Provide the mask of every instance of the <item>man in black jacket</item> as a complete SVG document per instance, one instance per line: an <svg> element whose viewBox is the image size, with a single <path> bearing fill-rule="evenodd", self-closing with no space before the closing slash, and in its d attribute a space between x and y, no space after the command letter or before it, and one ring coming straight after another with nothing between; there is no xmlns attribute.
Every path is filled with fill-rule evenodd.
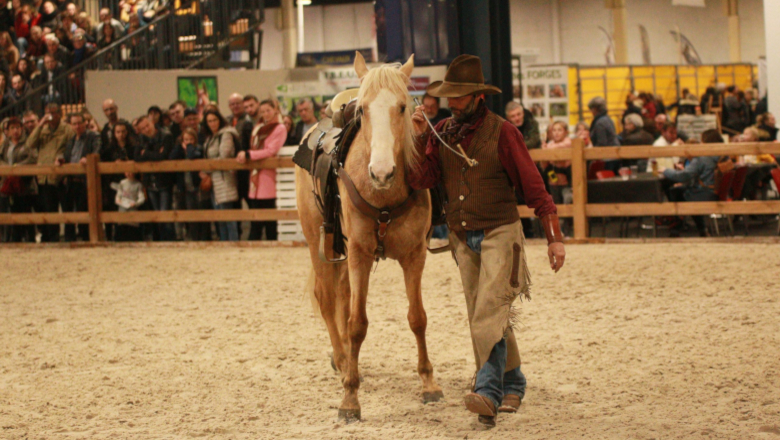
<svg viewBox="0 0 780 440"><path fill-rule="evenodd" d="M241 140L241 144L236 146L236 153L248 150L251 140L252 133L254 126L254 122L250 116L245 112L244 105L244 97L238 93L234 93L229 98L228 104L232 114L227 119L228 125L234 127L240 135ZM237 178L239 199L239 205L243 199L247 199L249 190L249 184L250 170L239 170L236 174ZM239 221L239 236L241 233L241 224Z"/></svg>
<svg viewBox="0 0 780 440"><path fill-rule="evenodd" d="M99 154L101 147L101 141L98 133L87 130L85 119L83 113L74 113L69 115L69 122L76 135L65 144L64 163L77 163L86 164L88 154ZM63 212L84 212L88 211L87 199L86 177L81 174L67 177L63 207ZM65 230L65 241L76 241L76 225L66 223ZM88 226L84 224L78 224L78 237L84 241L89 240Z"/></svg>
<svg viewBox="0 0 780 440"><path fill-rule="evenodd" d="M318 121L315 115L315 110L313 101L309 98L304 98L299 100L296 107L300 120L295 128L295 144L300 143L308 130L315 125Z"/></svg>
<svg viewBox="0 0 780 440"><path fill-rule="evenodd" d="M104 113L108 121L101 130L101 141L104 146L108 146L113 138L113 128L119 120L118 111L118 107L114 100L109 98L104 101L102 107Z"/></svg>
<svg viewBox="0 0 780 440"><path fill-rule="evenodd" d="M137 162L169 160L174 144L173 135L166 129L157 129L148 116L140 118L137 126L141 136L141 141L134 158ZM147 173L142 177L146 188L148 197L155 211L166 211L171 209L172 203L172 192L174 180L174 175L170 173ZM158 223L159 239L165 241L175 241L175 231L172 223Z"/></svg>

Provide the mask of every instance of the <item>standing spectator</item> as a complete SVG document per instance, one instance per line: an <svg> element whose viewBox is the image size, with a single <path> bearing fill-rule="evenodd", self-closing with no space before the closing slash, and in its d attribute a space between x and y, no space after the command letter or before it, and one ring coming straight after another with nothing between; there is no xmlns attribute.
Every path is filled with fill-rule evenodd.
<svg viewBox="0 0 780 440"><path fill-rule="evenodd" d="M746 101L744 92L740 91L734 91L736 92L727 96L724 101L723 126L732 130L738 133L742 133L746 127L750 126L750 109Z"/></svg>
<svg viewBox="0 0 780 440"><path fill-rule="evenodd" d="M107 146L111 144L114 128L119 120L118 111L118 107L113 99L107 99L103 102L102 107L103 111L108 121L101 130L101 139L102 145Z"/></svg>
<svg viewBox="0 0 780 440"><path fill-rule="evenodd" d="M31 62L29 58L24 57L19 60L15 68L14 67L14 72L19 74L23 77L26 82L30 84L34 84L37 77L40 73L37 69L34 62Z"/></svg>
<svg viewBox="0 0 780 440"><path fill-rule="evenodd" d="M645 146L652 145L654 141L653 135L643 129L644 125L643 118L638 114L628 114L624 119L624 130L620 137L620 144L624 146Z"/></svg>
<svg viewBox="0 0 780 440"><path fill-rule="evenodd" d="M636 103L637 99L633 93L628 93L625 103L626 105L626 109L623 114L623 120L625 120L626 116L630 114L636 113L637 114L642 115L642 110Z"/></svg>
<svg viewBox="0 0 780 440"><path fill-rule="evenodd" d="M105 138L108 139L107 144L102 144L100 155L101 162L115 162L120 161L133 160L136 146L135 137L131 126L128 121L119 118L110 128L111 133ZM115 175L102 175L101 179L103 204L103 211L108 212L112 212L117 210L117 205L115 202L115 187L122 179L122 175L117 174ZM107 240L115 240L115 232L114 224L106 223L105 226ZM107 122L106 127L110 127Z"/></svg>
<svg viewBox="0 0 780 440"><path fill-rule="evenodd" d="M650 120L654 119L657 114L657 110L654 96L651 93L640 93L639 98L642 103L642 113L643 117Z"/></svg>
<svg viewBox="0 0 780 440"><path fill-rule="evenodd" d="M592 141L590 137L589 125L586 123L581 121L576 125L575 130L575 136L582 140L585 148L592 148L593 146Z"/></svg>
<svg viewBox="0 0 780 440"><path fill-rule="evenodd" d="M571 177L571 161L564 160L562 161L554 161L550 163L546 170L546 174L548 178L550 186L550 191L556 204L562 204L567 203L571 193L570 187ZM543 145L542 149L570 149L572 145L567 126L563 121L556 121L551 125L552 137Z"/></svg>
<svg viewBox="0 0 780 440"><path fill-rule="evenodd" d="M39 119L37 114L32 110L26 110L23 115L22 121L25 133L25 137L29 137L39 123Z"/></svg>
<svg viewBox="0 0 780 440"><path fill-rule="evenodd" d="M239 137L235 129L229 126L218 110L207 110L204 115L206 138L204 145L204 156L208 159L226 159L236 157L236 151L235 146ZM236 209L236 203L238 199L238 192L235 174L231 171L213 171L201 173L201 179L208 175L212 181L212 195L214 209L220 210L231 209ZM235 221L218 222L220 241L238 241L238 227Z"/></svg>
<svg viewBox="0 0 780 440"><path fill-rule="evenodd" d="M89 15L85 12L81 11L73 18L78 27L84 30L88 41L92 43L97 43L97 35L91 19Z"/></svg>
<svg viewBox="0 0 780 440"><path fill-rule="evenodd" d="M250 117L253 122L253 126L259 124L262 120L260 113L259 106L259 102L258 98L254 95L249 94L244 97L243 104L246 114Z"/></svg>
<svg viewBox="0 0 780 440"><path fill-rule="evenodd" d="M145 203L144 189L142 183L137 180L134 173L127 172L124 179L119 182L114 200L119 212L134 212ZM142 241L143 236L140 224L134 223L126 223L122 224L118 224L116 230L116 241L120 242L137 241Z"/></svg>
<svg viewBox="0 0 780 440"><path fill-rule="evenodd" d="M620 146L617 136L615 126L613 122L607 113L606 101L600 97L595 97L589 102L588 107L594 118L590 127L590 135L592 142L595 147L608 146Z"/></svg>
<svg viewBox="0 0 780 440"><path fill-rule="evenodd" d="M99 23L96 31L97 35L104 35L104 27L111 27L113 30L113 38L121 38L124 34L125 29L123 25L120 21L116 19L111 16L111 12L109 8L102 8L99 12Z"/></svg>
<svg viewBox="0 0 780 440"><path fill-rule="evenodd" d="M303 98L296 104L296 109L301 120L297 123L295 134L295 138L299 144L304 138L304 136L310 128L314 126L318 121L315 115L314 102L309 98Z"/></svg>
<svg viewBox="0 0 780 440"><path fill-rule="evenodd" d="M99 154L101 147L99 134L88 130L86 121L83 113L74 113L69 116L69 123L75 134L66 144L63 159L64 163L80 163L85 166L89 154ZM62 212L84 212L88 211L87 198L86 175L72 175L65 178L65 195ZM65 224L65 238L68 242L76 240L76 224ZM78 224L78 237L85 241L90 240L87 224Z"/></svg>
<svg viewBox="0 0 780 440"><path fill-rule="evenodd" d="M58 27L58 15L59 11L55 5L51 0L46 0L42 5L40 9L41 17L40 26L43 28L47 28L53 31Z"/></svg>
<svg viewBox="0 0 780 440"><path fill-rule="evenodd" d="M248 150L251 141L253 129L255 125L251 118L245 112L243 104L243 96L236 93L230 96L228 102L231 114L227 119L228 125L236 129L240 136L241 144L236 146L236 153ZM247 198L249 189L249 170L237 170L237 177L239 196L239 206L242 200L249 202ZM239 235L241 235L241 226L239 222Z"/></svg>
<svg viewBox="0 0 780 440"><path fill-rule="evenodd" d="M164 125L162 121L162 117L163 113L159 106L154 105L150 107L147 111L147 116L150 118L152 122L158 129L163 127Z"/></svg>
<svg viewBox="0 0 780 440"><path fill-rule="evenodd" d="M449 117L452 116L451 112L449 110L440 108L440 98L434 97L426 93L423 97L422 102L424 107L424 111L426 115L430 121L434 126L440 121Z"/></svg>
<svg viewBox="0 0 780 440"><path fill-rule="evenodd" d="M81 29L79 29L74 33L73 42L73 54L72 61L74 66L90 58L94 54L95 50L94 46L87 41L85 31Z"/></svg>
<svg viewBox="0 0 780 440"><path fill-rule="evenodd" d="M98 49L102 49L107 47L116 41L117 37L116 30L113 26L104 26L102 27L98 27ZM110 61L111 57L106 57L107 61Z"/></svg>
<svg viewBox="0 0 780 440"><path fill-rule="evenodd" d="M8 8L8 0L0 0L0 32L6 32L13 33L14 31L15 22L14 9L12 8Z"/></svg>
<svg viewBox="0 0 780 440"><path fill-rule="evenodd" d="M656 109L656 113L659 114L665 114L667 113L667 109L662 97L661 94L647 94L652 98L654 98L654 101Z"/></svg>
<svg viewBox="0 0 780 440"><path fill-rule="evenodd" d="M536 149L541 148L541 140L538 123L531 112L515 101L510 101L505 108L505 116L512 124L516 126L523 136L526 145L528 149Z"/></svg>
<svg viewBox="0 0 780 440"><path fill-rule="evenodd" d="M12 75L12 87L7 93L5 99L5 105L12 105L20 101L27 96L30 91L30 86L19 73ZM18 115L30 108L30 102L29 99L25 105L14 109L14 113Z"/></svg>
<svg viewBox="0 0 780 440"><path fill-rule="evenodd" d="M37 165L52 165L63 160L66 144L75 135L70 125L61 123L62 117L60 107L57 103L51 103L46 106L46 113L27 139L26 144L37 156ZM38 196L36 202L36 212L58 212L60 203L64 199L65 191L61 175L38 175L37 179L38 187ZM41 226L41 242L52 242L59 241L59 224L50 225Z"/></svg>
<svg viewBox="0 0 780 440"><path fill-rule="evenodd" d="M200 173L193 171L178 173L177 186L183 197L183 205L180 209L194 210L205 209L212 209L210 192L202 191ZM171 160L189 160L200 159L204 156L202 148L198 143L197 131L192 128L186 127L173 149L171 155ZM193 241L205 241L210 239L211 232L210 223L204 222L191 222L186 224L186 232L189 239Z"/></svg>
<svg viewBox="0 0 780 440"><path fill-rule="evenodd" d="M296 145L296 140L294 136L295 135L294 124L292 117L288 115L283 115L283 124L287 132L287 138L284 145Z"/></svg>
<svg viewBox="0 0 780 440"><path fill-rule="evenodd" d="M760 141L776 141L777 139L778 128L776 126L776 122L775 118L772 113L767 112L759 115L756 119L756 127L760 132Z"/></svg>
<svg viewBox="0 0 780 440"><path fill-rule="evenodd" d="M25 145L26 137L20 120L12 116L5 124L3 132L7 133L5 140L0 144L0 165L14 166L37 164L37 155ZM0 194L0 198L4 198L10 208L10 213L31 213L37 191L37 187L34 177L6 176L0 179L0 188L9 192L8 194ZM10 228L10 233L8 239L12 242L35 242L35 230L34 225L15 225Z"/></svg>
<svg viewBox="0 0 780 440"><path fill-rule="evenodd" d="M9 66L14 66L19 61L20 57L20 52L16 47L12 38L8 31L0 31L0 45L5 53L5 58Z"/></svg>
<svg viewBox="0 0 780 440"><path fill-rule="evenodd" d="M248 160L260 160L276 156L286 140L287 132L283 124L279 123L279 110L273 101L265 100L260 105L260 109L263 119L263 124L256 127L253 133L250 149L246 152L240 152L237 157L238 163L244 163ZM263 169L261 170L253 170L250 180L249 197L248 201L250 209L276 209L276 169ZM264 222L252 222L249 240L261 240L264 230L267 240L277 241L277 221L266 221Z"/></svg>
<svg viewBox="0 0 780 440"><path fill-rule="evenodd" d="M675 124L671 122L666 122L662 129L662 136L657 139L653 144L654 147L662 147L683 145L684 141L678 137L677 129ZM675 167L680 161L679 157L660 157L655 159L659 169L664 168L674 169ZM649 160L645 172L653 172L652 166L653 160Z"/></svg>
<svg viewBox="0 0 780 440"><path fill-rule="evenodd" d="M143 135L139 149L135 156L136 162L159 161L168 160L174 145L174 138L168 130L156 128L147 115L138 120L138 131ZM143 177L148 196L155 211L167 211L171 209L172 203L173 176L169 173L146 173ZM159 238L164 241L175 241L175 231L172 223L158 223Z"/></svg>
<svg viewBox="0 0 780 440"><path fill-rule="evenodd" d="M177 100L169 106L169 111L168 113L171 119L172 123L170 129L171 135L172 133L174 139L178 139L182 132L182 125L184 118L184 111L186 107L186 103L180 100Z"/></svg>
<svg viewBox="0 0 780 440"><path fill-rule="evenodd" d="M72 58L70 53L65 47L61 46L58 38L52 34L48 34L45 38L47 50L46 54L52 55L56 61L58 61L66 70L72 66Z"/></svg>
<svg viewBox="0 0 780 440"><path fill-rule="evenodd" d="M44 57L44 67L38 77L38 84L35 85L35 89L47 83L48 87L43 92L42 100L44 104L53 103L62 103L62 84L61 80L55 83L54 79L59 77L65 72L64 68L52 55L47 53Z"/></svg>

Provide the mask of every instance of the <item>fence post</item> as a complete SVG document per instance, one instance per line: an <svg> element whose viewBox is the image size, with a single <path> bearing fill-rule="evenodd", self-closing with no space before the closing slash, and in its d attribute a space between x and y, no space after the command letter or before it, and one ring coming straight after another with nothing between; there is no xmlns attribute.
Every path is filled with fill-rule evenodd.
<svg viewBox="0 0 780 440"><path fill-rule="evenodd" d="M587 198L587 165L584 156L584 143L579 137L572 139L572 179L573 207L574 239L584 239L588 237L586 210Z"/></svg>
<svg viewBox="0 0 780 440"><path fill-rule="evenodd" d="M102 210L102 192L101 181L98 169L99 158L99 154L88 154L87 159L86 171L87 179L87 193L89 217L89 224L90 242L93 243L104 241L104 233L101 222Z"/></svg>

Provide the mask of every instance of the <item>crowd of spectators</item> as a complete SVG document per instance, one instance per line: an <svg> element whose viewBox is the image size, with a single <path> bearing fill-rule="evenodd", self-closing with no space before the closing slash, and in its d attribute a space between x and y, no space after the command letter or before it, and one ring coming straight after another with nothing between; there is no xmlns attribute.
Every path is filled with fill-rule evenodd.
<svg viewBox="0 0 780 440"><path fill-rule="evenodd" d="M216 105L207 101L197 108L188 107L183 101L176 101L164 109L156 105L149 108L146 114L133 118L124 118L117 104L111 99L104 100L102 109L107 121L101 128L87 112L70 113L64 119L60 104L48 103L42 119L33 111L26 111L22 118L12 116L2 121L3 140L0 144L0 166L29 164L46 165L85 163L87 155L97 153L103 162L131 160L138 162L154 162L167 160L230 159L243 163L276 156L284 144L296 144L306 129L317 122L317 108L311 99L302 99L295 107L300 120L296 126L290 116L284 117L276 100L260 100L255 96L234 94L229 97L230 114L225 118ZM251 209L274 209L276 205L276 169L249 171L215 171L110 175L102 176L102 211L241 209L245 206ZM0 212L24 213L37 212L87 212L87 192L85 176L42 175L33 177L0 177ZM206 222L105 225L106 239L120 241L155 240L163 241L186 240L198 241L213 240L237 241L244 235L250 240L277 240L277 221L252 221L245 235L240 222L226 221L212 225ZM2 241L35 242L38 235L41 242L88 240L87 224L65 225L62 237L60 224L49 225L7 227L0 229Z"/></svg>
<svg viewBox="0 0 780 440"><path fill-rule="evenodd" d="M685 89L680 100L667 108L661 98L649 93L628 94L625 102L626 106L622 114L622 131L619 132L608 110L606 100L601 97L594 98L587 104L593 120L589 123L579 122L571 132L564 121L551 121L544 136L540 136L539 124L534 118L533 113L516 102L507 103L504 116L521 131L529 149L541 148L546 149L571 148L571 138L580 138L586 147L643 146L666 147L694 143L777 141L778 129L774 115L767 112L766 96L758 101L755 90L742 91L733 86L727 87L721 84L710 88L700 100ZM716 189L717 165L727 160L735 166L763 163L777 167L777 159L770 155L757 156L684 158L679 157L657 158L649 160L606 160L600 165L612 175L617 175L621 169L656 174L663 179L664 194L669 201L717 201ZM539 170L556 204L571 203L571 165L569 161L539 162ZM720 130L714 129L701 133L698 140L681 130L669 114L675 109L677 115L691 115L714 114ZM678 236L685 225L683 219L672 217L658 220L669 225L672 236ZM699 235L708 234L702 217L695 217L694 221ZM532 230L529 220L524 220L524 230ZM764 174L767 183L771 176ZM569 225L564 221L564 231ZM755 196L746 192L748 198Z"/></svg>

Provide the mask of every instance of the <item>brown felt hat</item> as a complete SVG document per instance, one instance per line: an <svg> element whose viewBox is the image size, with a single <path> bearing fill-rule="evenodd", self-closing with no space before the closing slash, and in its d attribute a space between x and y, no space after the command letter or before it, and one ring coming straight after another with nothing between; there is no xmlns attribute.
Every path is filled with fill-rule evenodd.
<svg viewBox="0 0 780 440"><path fill-rule="evenodd" d="M429 95L440 98L453 98L460 97L472 94L500 94L501 90L494 86L485 84L480 57L464 54L455 58L450 65L445 75L444 81L438 81L434 82L427 87L426 91Z"/></svg>

